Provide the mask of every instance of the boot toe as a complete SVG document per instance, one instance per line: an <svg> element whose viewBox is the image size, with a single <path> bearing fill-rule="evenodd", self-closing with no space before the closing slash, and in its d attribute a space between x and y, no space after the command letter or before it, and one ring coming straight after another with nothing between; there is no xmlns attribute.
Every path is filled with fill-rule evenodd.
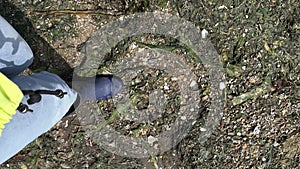
<svg viewBox="0 0 300 169"><path fill-rule="evenodd" d="M124 85L122 79L116 76L98 76L96 77L95 86L95 90L96 100L102 100L107 99L113 97L121 91Z"/></svg>
<svg viewBox="0 0 300 169"><path fill-rule="evenodd" d="M113 85L112 86L112 90L111 88L112 92L112 97L118 94L122 89L124 85L122 80L120 80L122 79L116 76L113 76L111 82L112 80Z"/></svg>

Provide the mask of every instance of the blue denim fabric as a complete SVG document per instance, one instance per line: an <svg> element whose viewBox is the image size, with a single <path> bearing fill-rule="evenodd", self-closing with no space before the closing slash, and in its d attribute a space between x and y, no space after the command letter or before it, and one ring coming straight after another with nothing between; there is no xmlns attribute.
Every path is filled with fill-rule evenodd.
<svg viewBox="0 0 300 169"><path fill-rule="evenodd" d="M67 93L62 99L53 95L46 95L42 94L42 98L40 102L27 106L34 111L23 114L17 111L9 123L6 124L4 129L0 138L0 164L4 162L13 156L21 150L28 144L39 136L47 131L60 120L67 112L76 99L77 93L73 90L60 78L56 75L51 73L43 72L27 76L16 76L25 69L32 63L33 57L31 49L19 34L0 16L0 71L7 76L18 85L21 90L55 90L60 89ZM22 103L27 104L28 94L23 97Z"/></svg>
<svg viewBox="0 0 300 169"><path fill-rule="evenodd" d="M68 94L61 98L51 95L42 95L42 100L39 102L28 106L34 111L23 114L17 111L10 122L6 124L1 137L0 138L0 163L5 161L14 155L21 150L28 144L42 134L46 132L59 121L60 121L67 112L70 107L74 102L76 98L77 93L73 90L69 88L67 84L56 75L47 72L43 72L28 76L18 76L11 79L14 82L23 90L38 90L43 89L48 90L52 90L61 89ZM27 95L23 97L22 103L26 104L29 97Z"/></svg>
<svg viewBox="0 0 300 169"><path fill-rule="evenodd" d="M0 16L0 71L8 77L12 77L17 75L20 73L30 65L33 61L33 54L29 46L24 40L14 29L5 19Z"/></svg>

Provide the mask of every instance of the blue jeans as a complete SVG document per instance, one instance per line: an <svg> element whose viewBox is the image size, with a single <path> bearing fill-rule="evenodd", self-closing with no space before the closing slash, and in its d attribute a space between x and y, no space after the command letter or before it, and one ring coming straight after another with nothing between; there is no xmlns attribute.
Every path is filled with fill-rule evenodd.
<svg viewBox="0 0 300 169"><path fill-rule="evenodd" d="M62 119L76 99L78 94L66 84L61 78L54 74L47 72L42 72L27 76L18 75L23 71L33 62L33 54L29 46L24 40L5 19L0 16L0 72L4 74L17 84L21 90L51 90L51 91L59 89L67 93L62 99L53 95L46 95L42 94L42 98L39 102L29 105L28 105L27 101L30 97L26 94L21 101L28 106L33 112L22 113L17 110L15 116L14 114L10 122L6 124L4 129L0 138L0 164L4 162L13 156L21 150L28 144L42 134L46 132L59 121Z"/></svg>

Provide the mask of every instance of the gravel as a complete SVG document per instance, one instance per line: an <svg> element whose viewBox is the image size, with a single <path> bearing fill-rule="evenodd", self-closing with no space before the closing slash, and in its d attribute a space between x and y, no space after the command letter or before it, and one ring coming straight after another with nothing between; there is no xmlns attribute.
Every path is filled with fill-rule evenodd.
<svg viewBox="0 0 300 169"><path fill-rule="evenodd" d="M95 143L82 123L82 113L65 118L48 132L38 138L10 160L0 166L2 168L162 168L299 168L300 160L299 144L300 84L300 53L299 49L300 35L299 3L297 0L243 1L174 1L159 0L155 1L126 0L110 1L91 1L87 0L67 1L52 0L46 1L16 1L0 1L0 12L20 33L33 49L36 58L29 72L45 70L56 73L66 80L71 80L73 68L80 64L84 57L82 50L92 35L104 25L121 16L139 12L160 10L181 17L194 23L205 37L209 39L218 52L226 75L226 84L220 84L221 89L226 87L226 104L220 122L206 141L202 142L199 136L208 130L204 125L210 111L211 99L209 80L209 74L203 64L193 59L191 51L175 39L154 35L147 35L132 37L119 42L106 56L106 61L97 73L117 73L116 67L138 50L158 48L179 55L183 63L187 64L195 76L193 81L187 85L194 89L198 89L199 95L194 97L199 101L198 117L191 122L192 126L185 136L178 144L168 151L145 158L129 158L111 152ZM151 68L138 72L135 78L127 82L128 91L138 110L150 108L150 91L154 90L165 93L166 109L152 120L139 123L131 121L132 116L124 117L117 113L115 101L119 98L97 102L100 114L106 121L100 125L108 125L125 135L133 138L144 137L152 146L158 141L156 137L161 131L168 130L169 125L179 116L183 120L189 119L189 114L185 116L179 113L181 92L180 77L170 76L169 72Z"/></svg>

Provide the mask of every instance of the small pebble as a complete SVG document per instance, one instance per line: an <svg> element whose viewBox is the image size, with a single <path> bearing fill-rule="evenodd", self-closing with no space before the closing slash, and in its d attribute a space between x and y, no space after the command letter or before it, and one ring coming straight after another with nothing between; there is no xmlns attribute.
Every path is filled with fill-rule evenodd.
<svg viewBox="0 0 300 169"><path fill-rule="evenodd" d="M197 90L198 89L198 85L196 81L194 79L190 84L190 88L193 90Z"/></svg>
<svg viewBox="0 0 300 169"><path fill-rule="evenodd" d="M226 88L226 86L224 82L222 82L219 84L219 88L222 90Z"/></svg>
<svg viewBox="0 0 300 169"><path fill-rule="evenodd" d="M202 38L206 38L208 34L208 31L204 29L201 31L201 36Z"/></svg>
<svg viewBox="0 0 300 169"><path fill-rule="evenodd" d="M173 81L177 81L179 79L176 77L172 77L171 80Z"/></svg>
<svg viewBox="0 0 300 169"><path fill-rule="evenodd" d="M152 136L149 136L148 139L148 143L152 145L153 145L154 142L158 140L158 139Z"/></svg>
<svg viewBox="0 0 300 169"><path fill-rule="evenodd" d="M186 120L186 116L181 116L181 120Z"/></svg>
<svg viewBox="0 0 300 169"><path fill-rule="evenodd" d="M205 128L200 128L200 131L204 132L208 130Z"/></svg>
<svg viewBox="0 0 300 169"><path fill-rule="evenodd" d="M169 88L166 84L164 87L165 90L169 90Z"/></svg>
<svg viewBox="0 0 300 169"><path fill-rule="evenodd" d="M253 132L255 134L259 134L260 132L260 126L256 126Z"/></svg>

